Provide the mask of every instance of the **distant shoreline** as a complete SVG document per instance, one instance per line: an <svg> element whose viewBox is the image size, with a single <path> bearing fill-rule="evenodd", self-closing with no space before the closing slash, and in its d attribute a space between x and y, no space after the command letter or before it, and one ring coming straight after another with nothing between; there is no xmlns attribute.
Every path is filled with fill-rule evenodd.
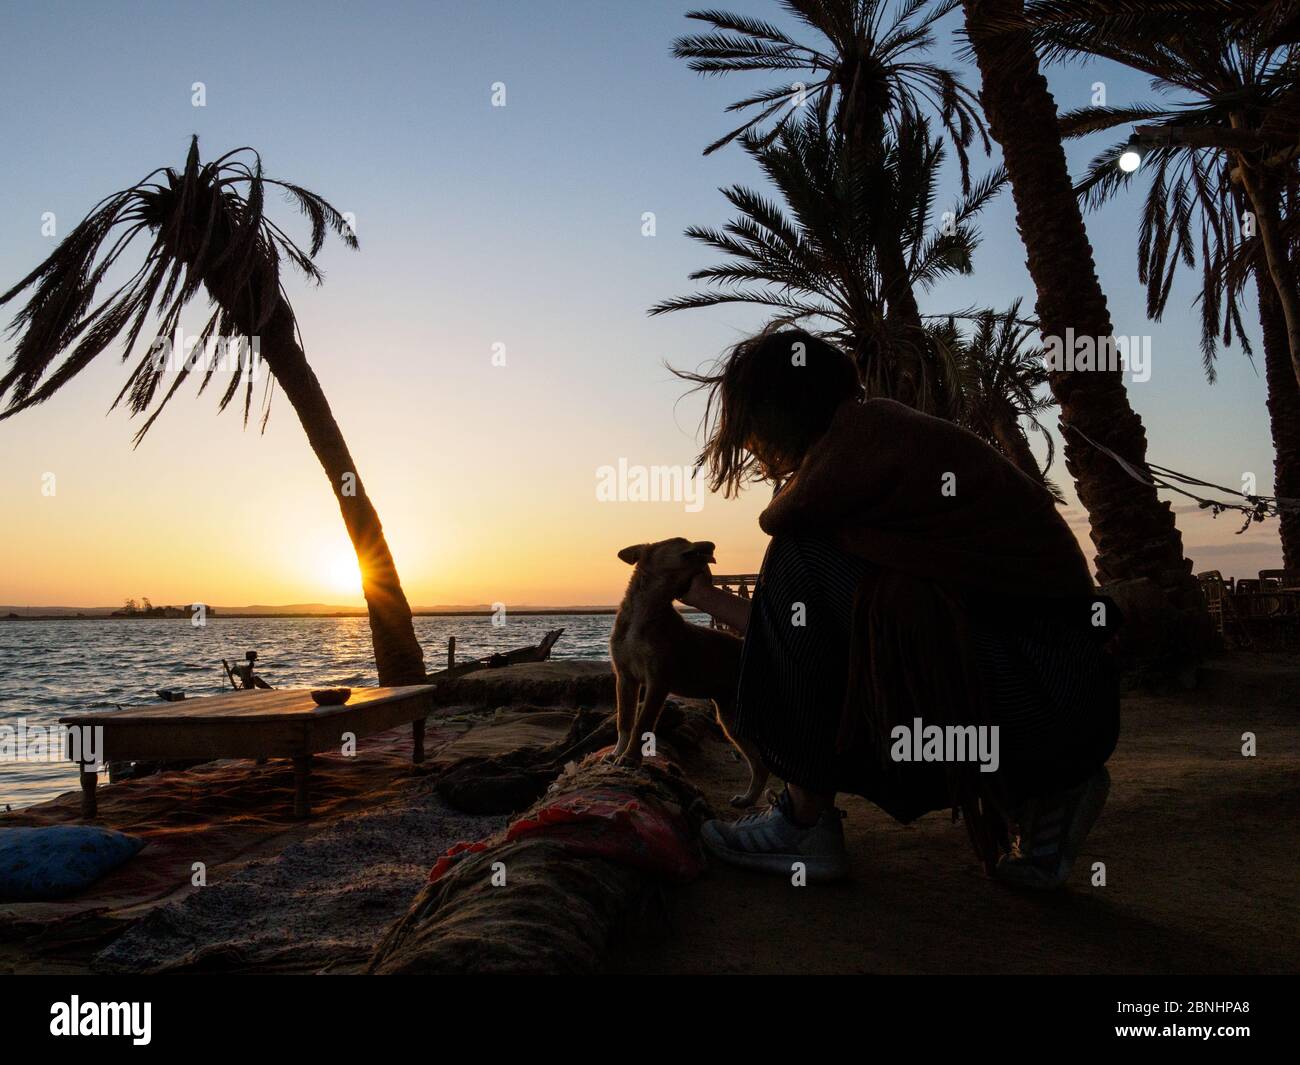
<svg viewBox="0 0 1300 1065"><path fill-rule="evenodd" d="M211 622L232 619L315 619L362 618L369 617L366 610L311 613L297 612L259 612L255 613L218 611L209 615ZM95 621L128 622L167 620L187 622L188 618L160 618L117 616L106 614L25 614L16 616L0 615L0 622L29 621ZM602 607L506 609L505 614L517 616L610 615L617 613L617 606ZM498 612L490 609L414 610L412 617L492 617Z"/></svg>

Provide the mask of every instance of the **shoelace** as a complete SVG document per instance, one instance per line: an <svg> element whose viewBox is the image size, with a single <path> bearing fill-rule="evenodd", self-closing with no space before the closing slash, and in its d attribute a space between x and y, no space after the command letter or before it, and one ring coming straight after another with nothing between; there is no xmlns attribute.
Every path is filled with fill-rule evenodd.
<svg viewBox="0 0 1300 1065"><path fill-rule="evenodd" d="M765 795L767 803L766 809L753 812L742 816L733 824L737 826L752 823L760 819L767 818L775 811L792 824L802 828L808 828L813 826L800 826L788 809L787 793L783 791L779 794L772 790L768 790ZM836 807L831 807L827 812L832 813L840 820L847 818L847 811Z"/></svg>
<svg viewBox="0 0 1300 1065"><path fill-rule="evenodd" d="M784 792L779 795L770 789L765 796L767 803L766 809L749 813L740 817L734 824L738 826L751 823L769 817L773 811L780 812L783 817L787 817L781 801L784 797Z"/></svg>
<svg viewBox="0 0 1300 1065"><path fill-rule="evenodd" d="M772 797L768 792L767 809L761 810L756 810L737 819L735 826L739 827L743 824L752 824L765 818L771 817L773 810L779 811L781 817L785 817L785 811L781 809L781 803Z"/></svg>

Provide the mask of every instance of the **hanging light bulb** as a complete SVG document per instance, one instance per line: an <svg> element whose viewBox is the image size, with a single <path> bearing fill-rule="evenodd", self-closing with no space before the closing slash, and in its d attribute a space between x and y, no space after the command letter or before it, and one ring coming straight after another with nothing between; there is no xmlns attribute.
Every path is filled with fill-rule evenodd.
<svg viewBox="0 0 1300 1065"><path fill-rule="evenodd" d="M1118 158L1118 165L1121 171L1128 173L1133 173L1140 167L1146 150L1135 133L1130 138L1124 150Z"/></svg>

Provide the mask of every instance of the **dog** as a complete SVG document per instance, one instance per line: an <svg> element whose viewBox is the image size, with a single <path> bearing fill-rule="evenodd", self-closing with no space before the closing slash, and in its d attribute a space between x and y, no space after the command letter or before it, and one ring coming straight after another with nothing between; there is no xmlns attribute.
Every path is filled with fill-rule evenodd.
<svg viewBox="0 0 1300 1065"><path fill-rule="evenodd" d="M612 757L621 764L638 764L644 734L653 732L668 694L713 700L720 727L749 764L750 779L747 791L732 798L733 807L752 806L769 777L756 747L734 735L742 640L726 633L687 622L674 607L674 600L686 593L694 577L715 561L713 542L692 542L680 537L658 542L631 546L618 552L619 559L635 567L610 635L610 651L616 678L618 739Z"/></svg>

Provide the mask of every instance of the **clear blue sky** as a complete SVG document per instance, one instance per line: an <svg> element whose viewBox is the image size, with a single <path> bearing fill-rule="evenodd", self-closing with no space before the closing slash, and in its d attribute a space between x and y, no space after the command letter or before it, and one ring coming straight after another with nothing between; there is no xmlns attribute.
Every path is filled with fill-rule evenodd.
<svg viewBox="0 0 1300 1065"><path fill-rule="evenodd" d="M7 3L0 15L0 287L13 282L51 251L40 216L55 211L61 235L99 198L161 165L179 165L194 131L207 155L248 143L261 151L269 174L301 182L356 216L362 252L326 251L327 285L315 292L291 281L308 348L378 500L415 601L609 601L624 575L611 555L617 540L714 531L730 570L756 566L763 539L751 522L763 500L711 505L700 518L654 510L652 519L620 515L600 539L587 536L609 513L588 506L593 466L623 456L648 463L690 461L697 411L661 363L698 365L759 322L756 312L726 308L647 320L649 304L690 290L685 274L714 258L680 235L687 224L720 224L730 216L717 186L759 179L738 147L704 159L700 149L727 127L723 106L769 78L704 80L668 54L692 4L534 0L428 3L181 3ZM123 376L110 357L45 408L0 425L0 479L25 572L0 579L0 602L51 602L93 587L80 601L198 596L180 556L162 578L132 555L130 522L101 529L94 564L71 532L123 497L152 515L180 510L169 539L232 523L247 543L228 549L227 568L251 566L259 525L234 517L210 483L180 490L184 471L258 470L251 506L284 522L301 513L327 527L326 556L342 536L323 485L295 486L317 475L287 404L279 403L266 439L213 415L214 397L178 398L153 439L132 454L125 417L101 417ZM1130 387L1159 462L1234 486L1248 470L1270 491L1272 466L1262 379L1236 349L1223 354L1216 387L1202 378L1192 288L1184 284L1165 323L1148 325L1134 264L1137 193L1088 219L1117 331L1154 336L1153 379ZM1007 193L983 213L975 273L922 297L925 312L1033 299ZM1198 567L1242 574L1280 562L1269 526L1236 538L1234 519L1189 515L1181 522ZM1152 96L1143 78L1115 69L1071 67L1049 72L1061 108L1085 105L1101 79L1112 105ZM552 577L511 572L501 558L516 535L509 506L545 516L531 557L561 559ZM31 488L40 471L68 470L60 517ZM208 602L247 602L257 591L214 571ZM721 6L790 24L773 0L729 0ZM492 343L507 344L512 376L485 376ZM1069 149L1076 174L1099 145L1090 140ZM511 574L505 590L480 586L492 566ZM602 559L590 583L575 577L595 551ZM490 107L491 84L506 83L507 107ZM658 216L653 240L639 233L644 211ZM206 83L207 107L191 106L193 82ZM555 524L557 513L575 515L582 533ZM62 550L57 569L40 552ZM448 570L481 576L453 581Z"/></svg>

